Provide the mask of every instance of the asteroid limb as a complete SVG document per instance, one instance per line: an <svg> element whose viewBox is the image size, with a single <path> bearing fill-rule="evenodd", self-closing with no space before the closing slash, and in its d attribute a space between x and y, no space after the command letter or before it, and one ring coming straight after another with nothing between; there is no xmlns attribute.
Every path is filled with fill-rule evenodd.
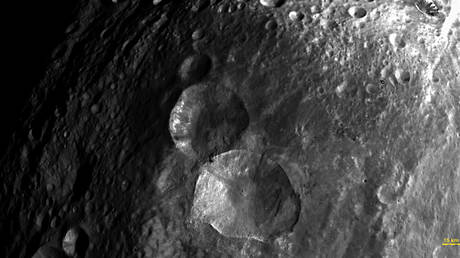
<svg viewBox="0 0 460 258"><path fill-rule="evenodd" d="M196 183L192 211L192 218L209 224L223 236L237 238L249 238L263 241L280 234L291 231L298 218L300 208L298 195L294 191L286 174L278 164L261 155L242 150L232 150L214 157L200 168L200 175Z"/></svg>

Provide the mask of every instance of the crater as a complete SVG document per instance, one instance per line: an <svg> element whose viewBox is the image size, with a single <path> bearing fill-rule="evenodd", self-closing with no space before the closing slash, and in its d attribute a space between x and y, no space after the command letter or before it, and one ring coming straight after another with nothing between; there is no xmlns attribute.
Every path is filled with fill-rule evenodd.
<svg viewBox="0 0 460 258"><path fill-rule="evenodd" d="M224 237L247 238L265 241L286 232L290 232L298 219L300 208L300 201L283 169L275 162L262 155L244 150L231 150L213 158L213 162L206 163L200 169L200 175L196 184L192 212L192 218L203 223L209 224Z"/></svg>
<svg viewBox="0 0 460 258"><path fill-rule="evenodd" d="M249 116L242 100L232 91L221 87L205 84L196 84L184 90L177 103L171 112L169 124L170 133L177 148L186 154L190 157L201 158L206 158L213 155L227 151L240 136L242 132L246 129L249 123Z"/></svg>

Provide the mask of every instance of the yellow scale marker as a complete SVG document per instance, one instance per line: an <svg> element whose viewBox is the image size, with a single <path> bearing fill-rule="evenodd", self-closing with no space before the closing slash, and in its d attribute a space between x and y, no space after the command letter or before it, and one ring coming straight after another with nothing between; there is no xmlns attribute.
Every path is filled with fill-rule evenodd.
<svg viewBox="0 0 460 258"><path fill-rule="evenodd" d="M444 246L458 246L456 245L460 246L460 242L458 238L444 238L444 242L441 244Z"/></svg>

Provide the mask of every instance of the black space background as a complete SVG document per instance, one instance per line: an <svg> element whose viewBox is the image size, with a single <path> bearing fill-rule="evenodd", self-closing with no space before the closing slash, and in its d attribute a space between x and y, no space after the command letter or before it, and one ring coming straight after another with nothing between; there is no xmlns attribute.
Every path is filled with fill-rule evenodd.
<svg viewBox="0 0 460 258"><path fill-rule="evenodd" d="M17 1L13 0L2 3L1 12L3 29L1 39L3 47L2 62L2 69L5 74L0 83L0 157L2 157L13 131L18 125L24 105L29 98L32 88L39 83L43 76L53 50L64 37L64 32L67 26L73 21L76 14L76 0Z"/></svg>

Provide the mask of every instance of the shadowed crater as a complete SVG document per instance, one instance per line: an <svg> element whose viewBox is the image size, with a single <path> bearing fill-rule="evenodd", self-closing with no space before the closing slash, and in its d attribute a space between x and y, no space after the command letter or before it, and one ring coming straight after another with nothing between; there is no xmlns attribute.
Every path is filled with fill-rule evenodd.
<svg viewBox="0 0 460 258"><path fill-rule="evenodd" d="M171 135L177 147L183 152L191 157L204 158L229 150L232 145L239 137L249 124L249 116L243 103L237 95L228 89L222 88L218 89L214 86L202 84L197 84L188 88L183 92L171 113L169 125Z"/></svg>

